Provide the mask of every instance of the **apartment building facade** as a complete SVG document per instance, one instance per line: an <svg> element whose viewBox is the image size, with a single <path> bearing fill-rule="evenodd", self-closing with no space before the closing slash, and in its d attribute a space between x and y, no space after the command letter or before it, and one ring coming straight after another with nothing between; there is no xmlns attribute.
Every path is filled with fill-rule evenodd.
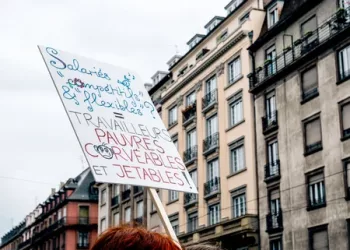
<svg viewBox="0 0 350 250"><path fill-rule="evenodd" d="M350 28L349 1L339 0L282 0L265 2L266 17L260 36L249 48L255 68L249 75L250 83L250 91L254 96L256 122L257 154L258 162L259 210L261 249L279 250L284 249L349 249L349 214L350 124L350 43L349 34Z"/></svg>
<svg viewBox="0 0 350 250"><path fill-rule="evenodd" d="M198 185L199 195L163 190L158 190L171 223L181 243L187 245L203 242L215 243L226 249L258 249L258 213L255 159L253 104L249 90L248 79L244 76L249 73L250 63L247 49L251 43L259 34L264 17L262 1L238 1L230 2L225 8L227 12L227 17L214 16L205 26L208 34L197 34L188 41L189 50L184 56L176 58L176 62L169 61L170 71L168 78L162 85L155 86L149 91L157 108L194 181ZM256 34L252 38L249 34Z"/></svg>
<svg viewBox="0 0 350 250"><path fill-rule="evenodd" d="M2 238L0 249L5 250L64 250L89 249L91 243L95 242L97 235L97 220L98 216L97 211L98 195L93 176L90 170L88 168L75 178L71 178L67 182L62 184L60 188L57 192L53 189L49 197L42 203L37 206L31 213L26 216L25 220L3 237Z"/></svg>

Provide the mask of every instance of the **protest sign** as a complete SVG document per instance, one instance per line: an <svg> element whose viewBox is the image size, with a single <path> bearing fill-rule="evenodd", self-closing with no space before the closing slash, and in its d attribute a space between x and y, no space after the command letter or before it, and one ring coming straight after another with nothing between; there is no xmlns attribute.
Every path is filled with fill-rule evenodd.
<svg viewBox="0 0 350 250"><path fill-rule="evenodd" d="M127 184L196 193L197 190L181 158L151 100L139 76L134 72L90 59L57 50L49 47L39 46L39 48L80 144L86 158L97 182L104 183Z"/></svg>

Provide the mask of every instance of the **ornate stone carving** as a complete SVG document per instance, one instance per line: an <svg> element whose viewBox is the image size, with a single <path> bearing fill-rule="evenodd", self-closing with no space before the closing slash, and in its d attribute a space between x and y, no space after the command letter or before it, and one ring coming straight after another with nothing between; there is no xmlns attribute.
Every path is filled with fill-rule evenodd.
<svg viewBox="0 0 350 250"><path fill-rule="evenodd" d="M179 106L183 105L183 95L182 95L178 96L178 98L176 100L176 104Z"/></svg>
<svg viewBox="0 0 350 250"><path fill-rule="evenodd" d="M216 67L216 72L217 76L219 76L223 74L224 74L224 70L225 68L223 63L220 64L220 65Z"/></svg>
<svg viewBox="0 0 350 250"><path fill-rule="evenodd" d="M195 85L195 89L197 93L198 92L202 90L202 81L200 81Z"/></svg>

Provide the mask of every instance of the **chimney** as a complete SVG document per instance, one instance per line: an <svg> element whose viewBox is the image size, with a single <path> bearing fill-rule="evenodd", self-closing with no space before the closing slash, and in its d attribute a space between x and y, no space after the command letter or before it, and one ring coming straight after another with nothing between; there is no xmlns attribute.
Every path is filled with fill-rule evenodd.
<svg viewBox="0 0 350 250"><path fill-rule="evenodd" d="M51 191L51 195L54 195L56 193L56 189L54 188L52 188Z"/></svg>

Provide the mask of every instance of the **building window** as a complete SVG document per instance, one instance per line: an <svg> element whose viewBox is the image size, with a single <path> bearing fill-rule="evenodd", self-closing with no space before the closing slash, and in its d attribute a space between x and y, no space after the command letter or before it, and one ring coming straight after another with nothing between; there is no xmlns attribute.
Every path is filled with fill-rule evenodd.
<svg viewBox="0 0 350 250"><path fill-rule="evenodd" d="M125 223L129 223L131 220L131 209L132 208L128 207L126 209L125 207L124 213L124 217Z"/></svg>
<svg viewBox="0 0 350 250"><path fill-rule="evenodd" d="M344 177L345 189L346 199L350 200L350 159L348 159L343 162L344 166Z"/></svg>
<svg viewBox="0 0 350 250"><path fill-rule="evenodd" d="M269 76L275 74L277 69L276 60L276 52L275 45L273 45L265 51L265 72L266 76Z"/></svg>
<svg viewBox="0 0 350 250"><path fill-rule="evenodd" d="M169 126L171 126L175 124L176 124L177 120L177 106L175 106L169 109Z"/></svg>
<svg viewBox="0 0 350 250"><path fill-rule="evenodd" d="M209 162L208 163L208 181L211 181L219 177L219 161L220 160L216 159L214 160L213 160Z"/></svg>
<svg viewBox="0 0 350 250"><path fill-rule="evenodd" d="M120 193L120 185L113 185L113 197L115 197L119 195Z"/></svg>
<svg viewBox="0 0 350 250"><path fill-rule="evenodd" d="M207 137L210 136L211 136L218 132L218 126L217 115L215 115L211 117L206 120L207 129L206 133L207 131Z"/></svg>
<svg viewBox="0 0 350 250"><path fill-rule="evenodd" d="M177 150L178 148L178 140L176 137L174 140L173 138L173 142Z"/></svg>
<svg viewBox="0 0 350 250"><path fill-rule="evenodd" d="M241 17L239 21L240 23L241 24L245 22L247 20L249 20L250 12L247 13L243 16Z"/></svg>
<svg viewBox="0 0 350 250"><path fill-rule="evenodd" d="M350 138L350 101L345 102L347 103L342 103L340 106L340 110L341 116L340 114L341 124L341 133L342 139L346 139Z"/></svg>
<svg viewBox="0 0 350 250"><path fill-rule="evenodd" d="M318 30L317 29L317 23L316 16L313 17L309 19L305 22L301 24L301 33L303 37L303 46L302 50L305 49L307 49L309 44L310 44L316 40L318 39L318 33L314 31Z"/></svg>
<svg viewBox="0 0 350 250"><path fill-rule="evenodd" d="M349 77L350 73L350 45L345 48L341 50L338 52L339 70L339 76L340 80L343 80Z"/></svg>
<svg viewBox="0 0 350 250"><path fill-rule="evenodd" d="M179 193L178 191L170 190L169 191L169 202L177 201L179 198Z"/></svg>
<svg viewBox="0 0 350 250"><path fill-rule="evenodd" d="M238 57L232 61L228 64L229 84L231 84L238 80L241 76L241 64L240 57Z"/></svg>
<svg viewBox="0 0 350 250"><path fill-rule="evenodd" d="M279 239L275 239L270 241L270 250L282 250L282 240L280 237Z"/></svg>
<svg viewBox="0 0 350 250"><path fill-rule="evenodd" d="M308 176L308 209L312 209L322 207L326 205L326 197L324 179L324 175L323 171L318 173L314 174Z"/></svg>
<svg viewBox="0 0 350 250"><path fill-rule="evenodd" d="M246 189L244 188L239 188L238 190L234 191L231 193L233 208L233 217L235 218L243 216L246 214Z"/></svg>
<svg viewBox="0 0 350 250"><path fill-rule="evenodd" d="M213 77L206 81L206 89L205 89L207 94L211 93L212 91L216 90L217 86L216 76Z"/></svg>
<svg viewBox="0 0 350 250"><path fill-rule="evenodd" d="M301 74L302 86L302 100L305 101L309 100L318 95L318 79L317 70L316 66L313 66L313 67L305 71Z"/></svg>
<svg viewBox="0 0 350 250"><path fill-rule="evenodd" d="M314 228L310 228L309 231L309 243L310 247L308 247L312 250L327 250L329 249L328 234L328 230L327 225L323 225L325 226L319 226Z"/></svg>
<svg viewBox="0 0 350 250"><path fill-rule="evenodd" d="M174 215L169 217L169 218L171 225L172 226L174 231L176 235L179 234L179 223L178 214Z"/></svg>
<svg viewBox="0 0 350 250"><path fill-rule="evenodd" d="M268 28L270 28L275 25L278 21L279 20L278 9L277 5L275 5L271 7L268 10Z"/></svg>
<svg viewBox="0 0 350 250"><path fill-rule="evenodd" d="M192 92L188 95L186 97L186 107L192 106L196 101L196 94L194 90L193 92Z"/></svg>
<svg viewBox="0 0 350 250"><path fill-rule="evenodd" d="M269 192L269 206L270 212L272 215L276 215L280 214L281 207L280 206L280 193L279 189L274 189Z"/></svg>
<svg viewBox="0 0 350 250"><path fill-rule="evenodd" d="M188 232L192 232L196 230L198 226L198 213L196 212L194 213L192 213L188 214Z"/></svg>
<svg viewBox="0 0 350 250"><path fill-rule="evenodd" d="M208 206L209 214L209 225L214 225L220 222L220 204L214 204L216 205L212 205Z"/></svg>
<svg viewBox="0 0 350 250"><path fill-rule="evenodd" d="M243 120L243 110L242 93L240 93L229 99L229 126L231 127L237 124Z"/></svg>
<svg viewBox="0 0 350 250"><path fill-rule="evenodd" d="M198 185L198 177L197 170L194 170L190 172L189 173L192 179L194 184L195 184L196 188Z"/></svg>
<svg viewBox="0 0 350 250"><path fill-rule="evenodd" d="M196 146L197 145L196 130L194 129L190 131L187 134L187 138L186 143L187 145L186 144L187 149L190 149Z"/></svg>
<svg viewBox="0 0 350 250"><path fill-rule="evenodd" d="M231 5L227 7L228 14L229 14L239 7L239 5L244 1L242 0L235 0L230 4Z"/></svg>
<svg viewBox="0 0 350 250"><path fill-rule="evenodd" d="M101 205L107 204L106 203L107 196L106 189L103 189L101 192Z"/></svg>
<svg viewBox="0 0 350 250"><path fill-rule="evenodd" d="M305 155L307 155L318 151L322 149L322 143L321 126L321 122L319 117L309 121L308 121L304 123L305 137Z"/></svg>
<svg viewBox="0 0 350 250"><path fill-rule="evenodd" d="M107 229L106 220L104 217L102 220L101 218L101 233L105 231Z"/></svg>
<svg viewBox="0 0 350 250"><path fill-rule="evenodd" d="M89 244L89 233L87 232L78 232L78 248L88 248Z"/></svg>
<svg viewBox="0 0 350 250"><path fill-rule="evenodd" d="M115 213L113 217L113 220L114 226L118 226L120 222L120 217L119 213Z"/></svg>
<svg viewBox="0 0 350 250"><path fill-rule="evenodd" d="M238 172L246 168L245 165L244 143L244 140L242 139L230 145L230 154L231 158L230 162L231 168L231 174Z"/></svg>
<svg viewBox="0 0 350 250"><path fill-rule="evenodd" d="M82 224L89 224L89 206L79 206L79 223Z"/></svg>
<svg viewBox="0 0 350 250"><path fill-rule="evenodd" d="M138 201L136 204L136 218L142 218L143 216L143 201L141 200L142 201Z"/></svg>

